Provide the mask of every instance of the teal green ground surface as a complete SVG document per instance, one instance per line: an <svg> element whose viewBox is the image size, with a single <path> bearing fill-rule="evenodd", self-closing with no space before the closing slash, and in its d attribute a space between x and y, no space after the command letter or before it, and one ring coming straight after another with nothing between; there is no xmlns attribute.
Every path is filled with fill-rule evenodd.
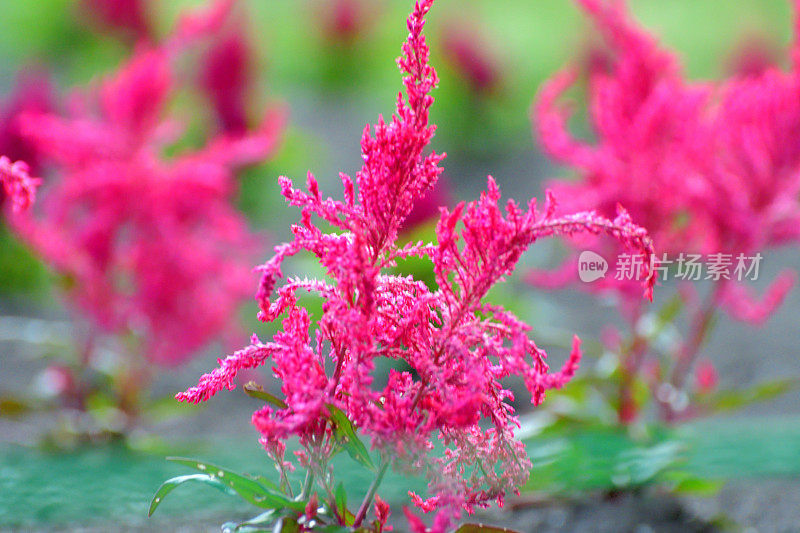
<svg viewBox="0 0 800 533"><path fill-rule="evenodd" d="M171 527L184 520L194 524L206 520L213 523L257 514L253 509L233 498L202 485L178 487L163 503L152 519L146 517L151 497L162 481L169 477L190 473L187 469L163 460L166 455L189 456L252 474L269 474L273 469L264 454L253 441L231 440L189 445L151 452L134 451L122 446L109 446L58 454L17 446L0 449L0 526L20 528L78 524L87 525L117 521L133 526L149 523L155 526L169 523ZM705 421L686 426L658 440L668 449L671 444L680 445L683 469L695 475L720 480L753 477L800 477L800 417L726 421ZM549 486L556 491L564 489L564 485L584 490L613 488L614 476L636 464L631 458L641 457L625 436L617 432L599 430L529 441L528 446L535 464L531 488L538 489ZM338 469L352 495L361 494L369 483L369 474L342 454ZM420 489L423 482L389 474L379 492L390 501L402 502L408 489ZM658 461L658 454L651 454L644 466Z"/></svg>
<svg viewBox="0 0 800 533"><path fill-rule="evenodd" d="M130 526L165 523L173 526L185 516L193 525L203 520L223 522L227 520L251 518L260 511L237 499L203 485L187 484L176 489L165 499L151 519L146 516L153 495L162 482L171 477L196 472L165 460L166 456L175 455L195 458L240 472L277 478L271 462L254 440L231 439L146 452L132 450L124 445L109 445L65 453L55 453L19 446L11 446L0 450L0 527L22 528L49 525L89 525L118 520ZM371 475L343 454L335 463L335 472L344 472L343 481L350 494L362 494L371 481ZM380 493L388 498L396 501L406 496L407 489L420 486L419 480L411 484L396 476L388 479Z"/></svg>

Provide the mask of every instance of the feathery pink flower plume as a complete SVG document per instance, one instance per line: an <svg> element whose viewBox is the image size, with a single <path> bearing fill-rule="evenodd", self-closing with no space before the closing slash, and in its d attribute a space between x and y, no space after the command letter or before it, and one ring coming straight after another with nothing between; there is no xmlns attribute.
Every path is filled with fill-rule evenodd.
<svg viewBox="0 0 800 533"><path fill-rule="evenodd" d="M475 93L484 94L490 93L498 88L502 80L502 75L498 59L494 54L490 44L475 26L473 22L463 19L456 19L447 24L444 29L442 46L445 58L455 71Z"/></svg>
<svg viewBox="0 0 800 533"><path fill-rule="evenodd" d="M768 248L798 241L800 237L800 136L800 39L793 45L793 67L788 73L766 64L757 71L716 82L691 82L684 77L677 56L664 48L631 18L624 1L576 0L601 32L610 49L602 61L592 61L587 65L588 111L596 139L593 143L575 138L568 129L568 108L558 102L576 80L578 68L572 66L555 75L542 89L535 104L535 126L544 149L552 158L577 172L578 180L551 182L550 187L565 199L565 209L594 209L607 216L620 202L648 231L660 249L674 260L681 254L715 254L732 258L755 255ZM756 324L762 323L777 309L793 285L795 276L785 271L770 285L760 302L738 279L717 279L707 302L700 305L686 299L692 318L688 338L675 352L675 365L668 383L681 389L710 327L712 313L723 306L732 318ZM621 295L634 330L642 312L628 281L609 276L589 287ZM531 276L536 283L554 286L576 281L574 257L556 274ZM574 248L597 248L605 258L620 258L621 250L614 244L573 241ZM647 365L646 346L638 339L636 353L622 365L631 373Z"/></svg>
<svg viewBox="0 0 800 533"><path fill-rule="evenodd" d="M524 380L536 405L542 402L547 390L563 386L575 373L580 355L577 337L566 365L558 372L550 373L544 352L528 337L530 327L508 311L483 301L491 287L513 273L521 254L539 238L585 232L610 234L647 259L654 253L648 235L622 211L613 221L590 212L558 217L550 195L541 213L532 200L525 210L510 200L501 206L499 189L490 176L485 193L476 201L441 210L436 243L397 245L398 232L417 200L437 183L444 154L426 153L435 129L428 119L438 75L429 63L429 49L422 31L433 0L419 0L408 20L409 35L398 60L405 91L398 96L395 116L365 129L361 142L363 164L354 181L342 173L343 200L323 196L314 177L308 174L306 190L297 189L289 179L281 178L282 191L289 204L301 208L300 222L292 227L294 239L275 248L275 256L260 267L262 279L257 297L262 321L282 320L282 329L269 343L254 339L250 346L220 361L220 367L200 378L199 384L176 396L180 401L199 402L234 384L233 378L243 369L269 364L281 385L282 399L255 412L251 420L269 451L291 436L298 436L308 458L315 444L331 438L328 405L340 409L382 451L385 460L424 471L429 476L431 499L413 498L421 509L438 512L433 531L447 531L463 510L487 506L525 482L530 464L522 444L513 437L519 423L509 402L514 396L500 384L503 377L518 376ZM305 251L315 255L326 274L327 279L288 278L278 287L284 260ZM412 256L429 259L435 269L436 287L389 272L399 259ZM381 357L403 361L411 370L390 370L386 387L375 386L374 366ZM314 294L323 300L322 315L313 322L309 312L298 304L298 292ZM438 439L447 449L443 457L432 456L433 444ZM647 276L646 293L651 292L654 276ZM333 229L324 232L315 220Z"/></svg>
<svg viewBox="0 0 800 533"><path fill-rule="evenodd" d="M631 20L622 1L577 0L603 34L613 52L609 60L589 64L589 112L598 139L593 143L575 139L567 129L567 110L556 102L577 78L574 66L554 76L540 92L535 107L535 122L539 138L550 157L578 171L579 181L550 183L555 193L566 198L564 209L595 209L608 216L618 203L624 205L634 219L648 229L660 249L668 254L699 253L753 254L767 247L798 239L800 217L800 151L792 140L800 130L800 102L794 97L800 84L798 73L767 69L758 76L735 77L718 84L685 80L676 56L660 48L657 42ZM599 284L624 293L624 283ZM606 257L619 256L618 250L606 250Z"/></svg>
<svg viewBox="0 0 800 533"><path fill-rule="evenodd" d="M174 62L191 42L185 35L198 36L201 30L215 27L218 8L205 16L184 17L183 32L160 47L140 45L130 60L92 91L73 94L71 116L31 112L20 119L24 135L58 168L58 177L42 195L40 209L14 219L15 230L58 272L72 280L68 295L71 301L107 332L133 332L143 340L143 355L158 364L180 364L215 337L231 333L232 319L242 299L251 292L255 240L234 204L236 189L235 169L268 156L276 146L283 124L281 116L269 113L259 129L251 133L218 136L203 148L166 159L162 154L181 131L177 117L167 116L167 106L177 86Z"/></svg>

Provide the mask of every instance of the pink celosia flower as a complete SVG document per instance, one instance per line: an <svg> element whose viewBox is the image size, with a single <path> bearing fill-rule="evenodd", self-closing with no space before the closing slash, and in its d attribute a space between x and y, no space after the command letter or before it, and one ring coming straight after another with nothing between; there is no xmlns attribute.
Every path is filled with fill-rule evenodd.
<svg viewBox="0 0 800 533"><path fill-rule="evenodd" d="M35 149L20 132L20 126L18 118L25 113L44 113L53 111L53 92L49 77L46 71L34 68L30 68L19 71L13 91L5 100L0 111L0 153L14 160L22 160L26 162L34 173L40 173L39 155Z"/></svg>
<svg viewBox="0 0 800 533"><path fill-rule="evenodd" d="M2 183L5 194L12 201L12 209L14 213L19 213L27 209L34 203L36 195L36 189L40 183L39 178L32 178L29 174L29 168L26 162L20 161L12 163L10 159L5 156L0 156L0 182Z"/></svg>
<svg viewBox="0 0 800 533"><path fill-rule="evenodd" d="M215 25L196 15L185 31L162 47L140 45L131 60L102 82L95 92L74 94L71 117L32 113L22 117L23 132L59 169L58 177L43 195L39 214L15 218L16 231L58 272L70 279L69 299L105 329L116 332L133 332L141 336L144 356L161 364L179 364L210 340L231 328L238 304L251 290L250 266L256 246L243 217L232 204L236 190L235 168L266 157L275 147L282 128L282 117L270 112L259 129L251 134L219 136L200 149L166 160L161 153L176 138L177 120L166 115L167 105L176 88L173 63L188 41L186 35L199 36L198 29Z"/></svg>
<svg viewBox="0 0 800 533"><path fill-rule="evenodd" d="M452 205L452 192L448 181L446 175L440 176L435 185L416 201L411 211L402 223L402 231L408 231L417 227L422 224L438 219L440 207L445 206Z"/></svg>
<svg viewBox="0 0 800 533"><path fill-rule="evenodd" d="M613 221L588 212L556 217L554 200L549 194L542 213L531 200L526 210L509 200L502 209L499 189L492 178L479 200L441 211L436 243L411 243L401 248L396 243L399 230L418 199L437 182L444 155L425 152L435 128L429 123L430 93L437 83L436 71L428 64L429 50L422 31L432 0L418 1L408 21L409 35L398 63L404 75L405 95L399 95L393 120L365 128L361 143L364 164L354 181L342 173L343 201L323 197L314 176L308 175L306 192L296 188L288 178L281 178L282 193L290 204L302 208L301 222L291 227L295 240L275 247L275 256L259 268L263 276L257 297L263 322L283 318L283 328L269 343L253 339L251 345L219 362L220 367L200 378L199 384L176 396L183 401L200 403L224 388L232 389L238 371L270 363L281 385L285 407L267 405L253 414L252 421L268 449L289 436L299 436L301 445L310 447L331 435L327 405L341 409L396 464L427 471L432 498L413 498L423 511L438 511L432 530L445 532L463 511L498 501L525 481L530 464L522 444L513 438L519 424L509 403L514 397L500 382L513 374L523 379L536 405L542 403L546 390L560 387L575 374L580 354L577 337L567 362L559 372L549 373L545 354L528 336L529 326L504 309L482 301L491 287L512 273L521 254L539 238L583 232L611 234L647 260L653 253L649 237L622 210ZM289 277L284 285L276 288L284 260L306 250L316 256L330 280ZM398 259L411 256L427 258L433 263L437 287L388 273ZM380 358L400 359L414 371L390 370L386 387L374 387L374 362ZM323 299L323 313L313 325L308 311L298 305L298 292L311 292ZM447 448L442 458L430 455L436 438ZM335 231L326 233L315 224L315 217ZM646 292L649 296L655 277L647 275ZM300 462L307 462L310 454L303 451Z"/></svg>
<svg viewBox="0 0 800 533"><path fill-rule="evenodd" d="M755 35L744 38L736 47L727 61L727 66L726 70L733 75L743 77L758 77L771 68L775 68L778 63L779 53L774 45L764 37Z"/></svg>
<svg viewBox="0 0 800 533"><path fill-rule="evenodd" d="M580 172L580 182L549 184L556 194L565 198L564 210L593 209L608 216L619 202L650 232L661 250L672 256L682 252L748 254L798 238L800 217L800 150L792 140L800 131L800 101L794 97L800 87L800 77L795 69L787 74L770 68L758 76L732 78L719 84L686 81L675 56L659 48L657 42L631 20L622 1L577 0L601 30L614 54L609 60L589 63L589 111L598 140L593 144L575 139L567 130L567 112L556 101L572 84L576 76L573 66L554 76L541 91L536 106L536 124L541 142L550 156ZM593 286L619 291L621 284L609 279ZM618 257L618 251L606 249L605 257ZM729 282L720 295L735 288ZM777 306L782 298L770 298ZM743 318L747 313L732 313Z"/></svg>
<svg viewBox="0 0 800 533"><path fill-rule="evenodd" d="M553 158L581 172L582 181L574 184L559 182L550 184L555 193L567 199L561 203L564 210L593 208L604 214L612 213L618 204L625 205L634 219L646 226L662 251L703 248L706 238L698 226L702 221L690 220L690 225L680 224L682 217L694 200L691 188L679 191L675 183L691 183L696 173L686 174L697 146L697 137L703 134L700 113L709 91L706 86L688 87L681 78L678 64L671 55L658 49L652 38L637 29L622 10L621 3L589 0L580 3L595 19L617 55L615 62L593 61L589 64L590 103L589 108L598 139L595 146L573 138L567 129L567 111L557 106L555 101L574 83L576 71L571 67L554 76L541 91L536 104L535 122L543 147Z"/></svg>
<svg viewBox="0 0 800 533"><path fill-rule="evenodd" d="M391 506L378 495L375 496L375 505L374 503L376 520L380 523L380 531L392 531L392 526L386 526L391 512Z"/></svg>
<svg viewBox="0 0 800 533"><path fill-rule="evenodd" d="M600 30L611 50L588 63L588 108L596 142L577 140L568 130L568 111L557 102L577 78L577 67L569 67L554 76L541 90L534 111L540 140L549 155L578 172L578 181L550 183L555 193L565 198L565 209L594 209L607 216L619 202L650 232L659 248L673 261L682 254L714 254L731 257L754 256L766 248L799 241L800 228L800 111L800 45L795 44L792 69L786 73L766 64L762 70L716 82L687 81L676 58L630 18L624 1L576 0ZM733 318L757 324L767 319L781 303L794 283L794 274L786 272L778 276L760 301L737 279L718 279L706 301L700 304L695 297L684 299L690 315L690 331L684 343L674 350L675 364L666 380L674 389L683 387L718 307L724 307ZM612 292L623 297L623 307L635 332L642 311L627 281L610 276L585 288ZM623 364L626 380L647 365L647 341L633 333L632 347ZM614 270L622 252L615 243L594 243L576 240L575 247L598 250ZM556 275L531 277L537 284L560 285L576 281L574 257ZM630 404L622 386L620 419L630 419Z"/></svg>
<svg viewBox="0 0 800 533"><path fill-rule="evenodd" d="M445 26L442 45L445 59L474 92L484 94L489 93L497 89L501 81L501 74L497 58L493 56L491 48L473 23L463 20L456 20Z"/></svg>
<svg viewBox="0 0 800 533"><path fill-rule="evenodd" d="M246 131L248 124L247 102L248 90L252 82L251 61L251 52L247 41L244 36L244 25L240 23L226 29L219 35L215 37L214 41L204 57L201 74L201 84L213 104L217 119L223 131L236 134Z"/></svg>
<svg viewBox="0 0 800 533"><path fill-rule="evenodd" d="M355 41L364 30L366 26L374 16L370 3L363 0L321 0L317 9L316 14L324 37L331 42L349 44Z"/></svg>
<svg viewBox="0 0 800 533"><path fill-rule="evenodd" d="M125 33L137 40L148 40L151 36L150 26L147 16L147 0L83 0L84 7L91 16L108 28Z"/></svg>
<svg viewBox="0 0 800 533"><path fill-rule="evenodd" d="M197 8L182 12L178 19L175 29L171 38L173 45L178 46L199 38L216 35L227 22L237 0L211 0Z"/></svg>

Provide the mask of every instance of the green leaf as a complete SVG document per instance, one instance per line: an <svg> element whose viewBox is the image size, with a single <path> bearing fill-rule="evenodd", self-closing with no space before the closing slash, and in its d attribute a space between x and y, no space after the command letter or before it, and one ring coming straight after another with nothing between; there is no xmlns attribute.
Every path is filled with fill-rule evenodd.
<svg viewBox="0 0 800 533"><path fill-rule="evenodd" d="M716 495L723 485L723 481L707 479L685 472L679 471L674 472L668 472L665 477L674 481L672 488L673 492L679 494L706 497Z"/></svg>
<svg viewBox="0 0 800 533"><path fill-rule="evenodd" d="M718 412L735 410L756 402L772 399L798 387L800 380L796 379L784 379L762 383L750 388L737 390L726 390L697 396L697 403L711 412Z"/></svg>
<svg viewBox="0 0 800 533"><path fill-rule="evenodd" d="M347 509L347 495L343 483L340 482L336 487L335 492L335 498L336 508L339 516L345 516Z"/></svg>
<svg viewBox="0 0 800 533"><path fill-rule="evenodd" d="M174 457L168 457L167 460L195 469L217 479L222 483L227 486L248 502L256 506L267 509L279 509L288 508L298 511L304 510L304 503L291 500L275 490L260 483L254 479L217 466L209 463L205 463L186 458Z"/></svg>
<svg viewBox="0 0 800 533"><path fill-rule="evenodd" d="M34 409L32 403L22 398L9 395L4 396L0 396L0 417L16 418Z"/></svg>
<svg viewBox="0 0 800 533"><path fill-rule="evenodd" d="M280 533L299 533L300 529L298 522L292 518L286 518L282 520L282 525L280 529Z"/></svg>
<svg viewBox="0 0 800 533"><path fill-rule="evenodd" d="M277 484L266 478L263 476L258 475L250 477L260 484L277 492L281 492L281 488Z"/></svg>
<svg viewBox="0 0 800 533"><path fill-rule="evenodd" d="M279 408L283 409L287 407L287 405L284 401L269 393L263 390L264 389L253 381L250 381L243 386L244 391L248 396L265 401Z"/></svg>
<svg viewBox="0 0 800 533"><path fill-rule="evenodd" d="M612 482L618 487L628 487L639 486L654 481L658 475L675 466L681 459L685 446L675 441L666 441L646 448L639 447L624 451L618 455L612 473Z"/></svg>
<svg viewBox="0 0 800 533"><path fill-rule="evenodd" d="M207 474L191 474L172 478L164 482L156 492L150 505L148 515L151 516L165 496L170 493L173 489L182 484L191 481L195 481L207 484L215 488L229 494L235 494L232 490L217 479Z"/></svg>
<svg viewBox="0 0 800 533"><path fill-rule="evenodd" d="M348 453L354 460L365 466L374 472L376 468L370 457L366 447L357 435L352 424L343 411L330 403L327 407L330 413L334 431L334 435L337 441Z"/></svg>
<svg viewBox="0 0 800 533"><path fill-rule="evenodd" d="M663 330L665 326L672 323L683 307L684 301L679 295L675 295L662 306L658 311L656 315L657 323L654 331L653 332L653 337L657 337Z"/></svg>
<svg viewBox="0 0 800 533"><path fill-rule="evenodd" d="M347 495L343 483L340 482L336 487L334 494L337 514L344 519L347 526L352 526L355 521L355 515L347 509Z"/></svg>
<svg viewBox="0 0 800 533"><path fill-rule="evenodd" d="M662 433L654 428L645 443L633 438L625 428L599 426L591 427L584 424L577 427L573 425L555 426L542 435L526 440L532 463L531 475L525 486L525 491L542 491L552 494L572 494L587 491L603 491L613 489L637 487L650 482L657 482L664 473L672 470L684 460L688 449L685 442L677 439L670 433Z"/></svg>
<svg viewBox="0 0 800 533"><path fill-rule="evenodd" d="M269 510L241 523L231 522L222 525L222 531L228 531L252 533L256 531L269 531L266 529L262 529L257 526L259 526L273 522L276 518L274 510Z"/></svg>
<svg viewBox="0 0 800 533"><path fill-rule="evenodd" d="M456 533L516 533L515 530L499 527L481 524L479 523L468 523L460 526L456 531Z"/></svg>

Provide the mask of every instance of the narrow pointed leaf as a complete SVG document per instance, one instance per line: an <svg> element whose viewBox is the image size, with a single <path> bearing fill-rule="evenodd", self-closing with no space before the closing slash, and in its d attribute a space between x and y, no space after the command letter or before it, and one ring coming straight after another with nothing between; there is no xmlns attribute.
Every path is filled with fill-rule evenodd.
<svg viewBox="0 0 800 533"><path fill-rule="evenodd" d="M269 393L263 390L261 386L252 381L246 383L243 388L245 393L249 396L255 398L265 401L279 408L283 409L287 407L287 405L284 401Z"/></svg>
<svg viewBox="0 0 800 533"><path fill-rule="evenodd" d="M347 509L347 498L346 491L344 488L343 483L340 482L337 486L335 490L335 501L338 514L343 517L345 516Z"/></svg>
<svg viewBox="0 0 800 533"><path fill-rule="evenodd" d="M338 515L344 519L347 526L352 526L355 521L355 515L347 509L347 495L343 483L340 482L337 486L334 492L336 508Z"/></svg>
<svg viewBox="0 0 800 533"><path fill-rule="evenodd" d="M152 515L163 499L168 494L176 487L184 483L192 481L199 482L206 484L231 495L236 493L217 479L206 474L192 474L172 478L164 482L156 492L151 502L149 509L148 516Z"/></svg>
<svg viewBox="0 0 800 533"><path fill-rule="evenodd" d="M377 470L368 452L366 447L357 435L353 426L345 413L340 409L333 405L327 405L334 428L334 434L338 443L344 448L353 459L373 471Z"/></svg>
<svg viewBox="0 0 800 533"><path fill-rule="evenodd" d="M230 523L230 529L237 532L246 532L251 533L255 531L270 531L267 529L261 529L258 527L275 521L276 517L276 512L273 510L268 510L240 524ZM223 525L223 532L225 529Z"/></svg>
<svg viewBox="0 0 800 533"><path fill-rule="evenodd" d="M757 402L764 401L777 397L793 389L797 389L800 384L800 379L780 379L763 383L746 389L725 390L698 396L697 404L711 412L720 412L738 409Z"/></svg>
<svg viewBox="0 0 800 533"><path fill-rule="evenodd" d="M472 523L468 524L464 524L457 529L455 533L516 533L515 531L510 529L476 523Z"/></svg>
<svg viewBox="0 0 800 533"><path fill-rule="evenodd" d="M197 470L213 477L234 491L251 504L266 509L276 509L289 508L299 511L304 509L304 502L295 502L271 488L263 485L254 479L215 465L186 458L169 457L168 460Z"/></svg>

